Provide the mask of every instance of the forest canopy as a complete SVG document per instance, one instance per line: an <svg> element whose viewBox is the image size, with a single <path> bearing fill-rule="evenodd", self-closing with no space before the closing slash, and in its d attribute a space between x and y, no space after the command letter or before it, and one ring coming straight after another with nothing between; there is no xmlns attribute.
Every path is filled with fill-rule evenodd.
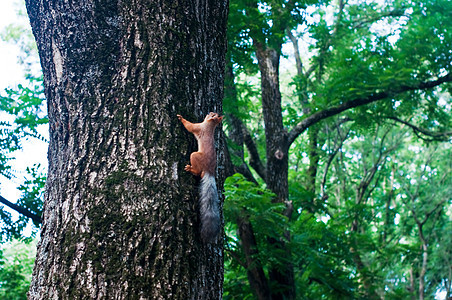
<svg viewBox="0 0 452 300"><path fill-rule="evenodd" d="M359 298L368 299L429 298L441 291L446 300L450 295L451 247L450 243L452 186L451 169L451 117L452 19L448 12L452 7L449 1L231 1L229 19L229 46L224 101L232 169L242 175L229 178L225 183L226 250L225 299L236 299L254 296L260 299L284 297L314 299ZM240 289L244 282L249 282L250 290Z"/></svg>

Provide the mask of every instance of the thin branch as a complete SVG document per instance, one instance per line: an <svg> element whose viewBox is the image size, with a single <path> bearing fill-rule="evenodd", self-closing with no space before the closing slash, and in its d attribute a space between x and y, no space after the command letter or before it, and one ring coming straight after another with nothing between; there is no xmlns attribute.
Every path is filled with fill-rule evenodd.
<svg viewBox="0 0 452 300"><path fill-rule="evenodd" d="M41 224L41 217L27 210L27 209L20 206L11 202L4 198L5 197L0 196L0 203L1 203L7 206L21 214L27 217L32 219L35 223Z"/></svg>
<svg viewBox="0 0 452 300"><path fill-rule="evenodd" d="M345 118L341 120L340 121L336 126L340 139L339 144L337 147L330 155L326 165L321 185L321 191L322 199L326 199L327 195L326 197L325 189L328 171L335 157L342 147L349 134L350 130L350 127L348 130L344 135L345 136L341 136L340 131L340 125L346 122L352 120L349 118Z"/></svg>
<svg viewBox="0 0 452 300"><path fill-rule="evenodd" d="M436 145L434 149L432 152L429 152L426 160L424 164L421 172L418 177L417 182L422 182L422 178L423 178L427 171L427 168L430 164L434 157L434 153L435 153L437 149ZM416 183L415 188L415 192L411 193L409 186L405 188L407 194L410 198L412 203L414 202L417 197L419 197L419 192L421 185Z"/></svg>
<svg viewBox="0 0 452 300"><path fill-rule="evenodd" d="M433 213L444 204L446 200L441 200L441 202L440 200L431 211L427 212L426 213L424 218L421 222L422 225L424 225L428 220Z"/></svg>
<svg viewBox="0 0 452 300"><path fill-rule="evenodd" d="M292 34L291 30L287 29L287 34L292 43L294 49L294 53L296 62L297 74L298 76L302 76L303 74L303 64L301 58L299 49L298 42L297 38Z"/></svg>
<svg viewBox="0 0 452 300"><path fill-rule="evenodd" d="M427 139L429 141L447 141L451 138L452 134L452 131L436 132L421 128L401 119L400 119L396 117L388 116L384 118L390 119L403 124L411 128L416 135L420 138L425 140L425 138L420 135L419 133L430 137L433 139Z"/></svg>
<svg viewBox="0 0 452 300"><path fill-rule="evenodd" d="M298 136L311 126L325 119L338 114L349 109L361 106L382 100L389 98L389 97L409 91L430 89L444 83L452 81L452 76L450 72L448 74L436 80L421 82L411 85L403 85L394 89L376 93L372 93L368 96L363 98L357 98L323 110L314 113L303 120L294 127L289 133L288 140L288 144L291 145Z"/></svg>
<svg viewBox="0 0 452 300"><path fill-rule="evenodd" d="M344 0L339 0L339 6L338 13L334 30L332 36L332 38L336 37L338 33L340 24L342 20L343 13L345 4ZM330 39L330 44L331 42L331 37Z"/></svg>
<svg viewBox="0 0 452 300"><path fill-rule="evenodd" d="M297 74L298 78L297 81L301 82L302 78L306 78L306 82L308 82L308 79L303 72L303 64L302 62L298 44L298 40L292 33L290 29L287 29L287 34L293 45L294 50L294 54L296 62ZM302 85L298 84L297 85L297 91L299 95L298 97L301 104L302 104L303 114L306 115L310 113L310 109L308 106L309 102L307 92L307 87L302 87L304 88L299 87Z"/></svg>
<svg viewBox="0 0 452 300"><path fill-rule="evenodd" d="M364 177L360 184L358 188L359 196L358 203L360 203L362 199L368 199L377 186L375 184L369 191L368 188L371 182L377 173L378 169L383 167L386 163L386 157L392 152L399 147L402 142L402 139L397 139L397 142L393 145L384 150L385 142L386 139L391 130L392 129L387 129L384 133L381 139L379 148L378 149L378 155L374 161L373 166L369 170L365 172ZM377 177L376 182L379 182L379 178L382 176L380 172Z"/></svg>
<svg viewBox="0 0 452 300"><path fill-rule="evenodd" d="M225 166L226 176L230 176L237 172L244 175L247 180L257 184L257 182L254 177L248 166L244 160L244 150L243 143L244 145L243 129L245 126L241 120L233 113L226 113L226 118L229 122L230 126L228 139L235 145L231 149L230 153L225 132L222 132L222 137L225 147L224 151L225 157ZM226 67L225 78L225 97L232 99L232 107L234 112L239 112L238 97L238 93L236 85L234 83L235 79L235 75L233 70L232 63L228 63ZM232 161L232 157L237 157L240 161L240 165L235 165Z"/></svg>
<svg viewBox="0 0 452 300"><path fill-rule="evenodd" d="M362 28L365 24L368 24L373 23L387 17L400 17L405 15L403 9L396 9L391 11L385 12L379 15L371 17L366 17L356 20L354 25L351 27L354 29Z"/></svg>
<svg viewBox="0 0 452 300"><path fill-rule="evenodd" d="M337 35L339 31L340 24L342 20L343 13L344 7L345 5L344 0L339 0L339 5L337 17L334 26L333 33L331 34L326 42L320 51L318 62L317 64L313 64L306 72L304 75L305 75L307 79L317 68L317 67L321 67L322 61L323 61L323 57L326 53L328 49L331 45L334 39Z"/></svg>
<svg viewBox="0 0 452 300"><path fill-rule="evenodd" d="M225 247L224 251L228 253L236 260L239 265L246 269L247 269L247 267L246 263L242 261L238 254L233 250L228 248L229 247Z"/></svg>
<svg viewBox="0 0 452 300"><path fill-rule="evenodd" d="M267 177L266 173L266 169L263 164L261 160L255 143L252 137L246 128L242 127L243 131L244 138L244 142L247 148L250 155L250 162L249 160L250 165L258 174L265 182Z"/></svg>
<svg viewBox="0 0 452 300"><path fill-rule="evenodd" d="M438 210L435 214L434 218L432 222L433 226L437 222L441 214L441 210ZM436 234L436 231L435 230L431 231L428 235L427 233L427 239L429 240L432 234ZM446 200L441 201L441 205L442 205L446 202L445 201Z"/></svg>
<svg viewBox="0 0 452 300"><path fill-rule="evenodd" d="M227 137L223 130L221 136L222 140L223 138L224 150L224 155L225 159L224 163L225 167L225 173L226 177L231 176L236 173L239 173L243 175L247 180L256 184L258 184L247 164L243 161L243 154L240 158L242 163L239 165L235 165L232 163L231 154L229 150L229 148L227 144Z"/></svg>

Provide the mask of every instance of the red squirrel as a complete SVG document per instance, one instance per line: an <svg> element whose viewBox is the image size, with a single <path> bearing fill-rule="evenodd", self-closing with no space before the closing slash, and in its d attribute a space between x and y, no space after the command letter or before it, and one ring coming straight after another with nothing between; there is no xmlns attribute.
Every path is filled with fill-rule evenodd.
<svg viewBox="0 0 452 300"><path fill-rule="evenodd" d="M215 179L216 157L214 142L214 132L217 125L222 121L224 117L212 112L207 115L202 123L192 123L184 119L181 115L177 115L178 118L189 132L193 133L198 142L198 152L193 152L190 156L190 161L191 165L186 165L184 170L201 177L200 190L200 196L199 200L200 206L201 230L201 236L204 241L209 242L213 242L220 231L219 198Z"/></svg>

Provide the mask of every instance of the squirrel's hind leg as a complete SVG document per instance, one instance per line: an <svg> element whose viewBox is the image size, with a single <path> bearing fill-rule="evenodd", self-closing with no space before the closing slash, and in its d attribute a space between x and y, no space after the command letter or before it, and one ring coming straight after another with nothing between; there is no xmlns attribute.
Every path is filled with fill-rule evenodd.
<svg viewBox="0 0 452 300"><path fill-rule="evenodd" d="M191 173L196 176L201 176L203 175L202 165L203 154L200 152L193 152L190 157L190 161L191 165L186 165L185 167L185 171L187 171Z"/></svg>

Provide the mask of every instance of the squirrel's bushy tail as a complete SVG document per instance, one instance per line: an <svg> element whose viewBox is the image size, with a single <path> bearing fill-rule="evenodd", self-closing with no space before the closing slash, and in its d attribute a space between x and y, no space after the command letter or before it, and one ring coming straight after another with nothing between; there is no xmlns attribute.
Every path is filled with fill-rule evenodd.
<svg viewBox="0 0 452 300"><path fill-rule="evenodd" d="M219 201L218 193L216 185L215 177L211 174L205 173L201 180L200 187L200 199L199 197L200 205L201 231L201 235L202 239L206 242L212 242L216 237L219 234L220 228Z"/></svg>

